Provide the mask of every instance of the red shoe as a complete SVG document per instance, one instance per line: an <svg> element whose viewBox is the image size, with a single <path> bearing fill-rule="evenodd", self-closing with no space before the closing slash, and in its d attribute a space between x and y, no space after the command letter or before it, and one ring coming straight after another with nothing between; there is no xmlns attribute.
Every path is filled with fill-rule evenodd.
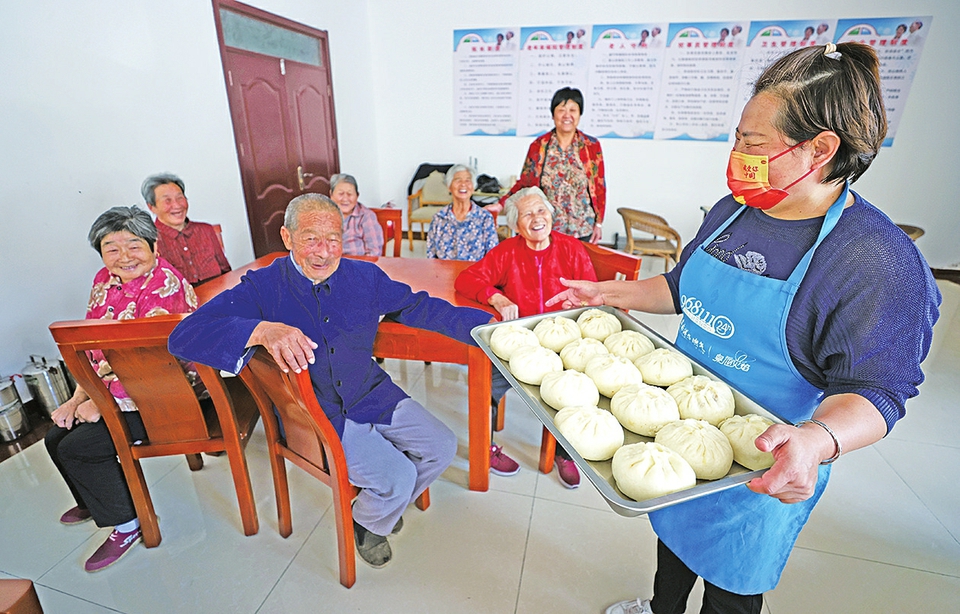
<svg viewBox="0 0 960 614"><path fill-rule="evenodd" d="M579 471L574 461L560 458L556 458L557 471L561 482L567 489L574 489L578 487L580 483L580 476Z"/></svg>
<svg viewBox="0 0 960 614"><path fill-rule="evenodd" d="M490 471L495 474L503 476L512 476L519 472L520 468L519 464L503 452L501 447L492 443L490 450Z"/></svg>
<svg viewBox="0 0 960 614"><path fill-rule="evenodd" d="M78 507L80 506L75 506L62 515L59 520L63 525L72 525L82 523L90 520L92 516L89 510Z"/></svg>
<svg viewBox="0 0 960 614"><path fill-rule="evenodd" d="M141 541L142 535L141 530L138 528L128 533L121 533L114 530L107 539L86 562L84 567L87 572L95 572L107 568L121 559L135 545Z"/></svg>

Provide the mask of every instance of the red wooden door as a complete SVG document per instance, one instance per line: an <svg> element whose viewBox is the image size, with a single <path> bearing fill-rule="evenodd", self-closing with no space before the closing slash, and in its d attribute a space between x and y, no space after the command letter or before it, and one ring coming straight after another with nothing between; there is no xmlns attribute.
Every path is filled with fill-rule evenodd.
<svg viewBox="0 0 960 614"><path fill-rule="evenodd" d="M329 194L329 177L339 171L336 129L326 34L235 3L221 2L234 10L243 9L254 17L297 31L298 36L305 32L318 46L319 66L232 47L222 43L222 55L248 218L255 256L285 250L279 233L286 206L294 196L310 192Z"/></svg>

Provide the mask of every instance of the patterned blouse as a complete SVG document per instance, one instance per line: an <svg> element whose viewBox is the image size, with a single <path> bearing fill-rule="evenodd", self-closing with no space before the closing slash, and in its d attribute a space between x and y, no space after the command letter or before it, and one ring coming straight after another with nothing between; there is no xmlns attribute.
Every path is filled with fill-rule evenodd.
<svg viewBox="0 0 960 614"><path fill-rule="evenodd" d="M540 185L548 199L555 207L553 230L576 238L589 237L592 233L597 218L592 206L588 186L588 179L580 159L579 149L585 144L577 133L568 149L563 151L555 133L548 143L540 181Z"/></svg>
<svg viewBox="0 0 960 614"><path fill-rule="evenodd" d="M426 254L428 258L474 261L480 260L486 253L498 244L499 240L493 215L471 202L471 208L463 222L457 220L453 212L453 205L448 205L439 210L432 219L427 238Z"/></svg>
<svg viewBox="0 0 960 614"><path fill-rule="evenodd" d="M180 273L163 258L158 256L156 266L145 275L123 284L118 276L112 275L105 266L96 274L87 307L86 319L125 320L176 313L190 313L197 309L197 298L192 287ZM135 411L135 407L101 352L97 350L88 353L91 363L112 395L117 399L122 411ZM194 370L187 373L192 382L198 379Z"/></svg>

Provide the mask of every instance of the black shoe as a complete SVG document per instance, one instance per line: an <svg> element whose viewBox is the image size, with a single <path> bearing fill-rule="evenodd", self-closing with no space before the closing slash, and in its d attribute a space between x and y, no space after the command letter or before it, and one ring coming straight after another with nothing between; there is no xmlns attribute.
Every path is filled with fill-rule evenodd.
<svg viewBox="0 0 960 614"><path fill-rule="evenodd" d="M363 561L374 568L381 568L391 561L392 555L392 551L386 537L377 535L369 531L354 521L355 540L357 551Z"/></svg>
<svg viewBox="0 0 960 614"><path fill-rule="evenodd" d="M401 516L393 528L391 532L391 535L395 535L399 533L401 530L403 526L403 517Z"/></svg>

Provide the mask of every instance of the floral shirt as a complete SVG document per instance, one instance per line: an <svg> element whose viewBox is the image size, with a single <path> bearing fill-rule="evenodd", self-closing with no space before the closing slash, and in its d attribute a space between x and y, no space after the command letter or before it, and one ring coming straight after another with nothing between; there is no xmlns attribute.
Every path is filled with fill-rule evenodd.
<svg viewBox="0 0 960 614"><path fill-rule="evenodd" d="M156 266L145 275L123 284L118 276L112 275L105 266L96 274L87 307L86 319L125 320L177 313L190 313L197 309L197 298L190 283L163 258L158 256ZM118 400L129 399L129 395L125 391L100 350L88 352L91 363L112 395ZM137 409L130 403L120 403L122 410L128 411ZM198 380L194 370L190 381Z"/></svg>
<svg viewBox="0 0 960 614"><path fill-rule="evenodd" d="M353 211L343 219L343 230L342 245L344 255L350 255L381 256L384 243L383 231L379 223L375 212L358 202Z"/></svg>
<svg viewBox="0 0 960 614"><path fill-rule="evenodd" d="M540 185L548 199L555 207L553 230L578 238L591 236L596 219L596 215L591 204L588 179L580 160L579 151L584 142L577 133L567 150L562 149L554 133L547 146L540 182Z"/></svg>
<svg viewBox="0 0 960 614"><path fill-rule="evenodd" d="M435 214L430 224L427 239L426 254L428 258L474 261L480 260L486 253L498 244L499 240L493 215L471 202L471 208L464 221L458 221L455 216L452 204L444 207Z"/></svg>

